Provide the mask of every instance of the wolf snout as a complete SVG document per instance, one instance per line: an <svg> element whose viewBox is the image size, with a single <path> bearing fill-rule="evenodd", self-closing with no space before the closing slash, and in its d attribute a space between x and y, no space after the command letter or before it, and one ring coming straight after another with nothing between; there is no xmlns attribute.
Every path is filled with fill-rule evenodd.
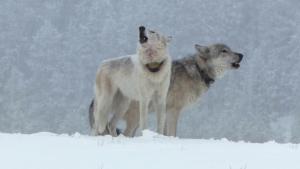
<svg viewBox="0 0 300 169"><path fill-rule="evenodd" d="M139 29L139 39L140 37L139 41L141 44L146 43L148 39L148 38L145 33L145 29L147 29L143 26L140 26Z"/></svg>
<svg viewBox="0 0 300 169"><path fill-rule="evenodd" d="M145 52L148 57L152 59L158 55L157 51L152 49L147 49Z"/></svg>

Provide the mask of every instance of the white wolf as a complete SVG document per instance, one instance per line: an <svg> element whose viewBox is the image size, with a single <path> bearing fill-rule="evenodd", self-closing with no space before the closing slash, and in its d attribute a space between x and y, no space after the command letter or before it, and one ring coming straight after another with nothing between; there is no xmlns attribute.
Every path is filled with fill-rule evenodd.
<svg viewBox="0 0 300 169"><path fill-rule="evenodd" d="M95 93L94 123L92 127L92 134L96 135L100 134L104 134L107 126L111 134L116 135L115 124L112 125L108 124L110 112L114 113L114 119L117 119L122 116L126 112L131 101L139 101L139 125L141 129L147 129L147 119L148 109L150 101L154 102L154 107L157 114L157 131L163 134L166 115L166 98L170 82L171 70L171 58L168 51L168 44L170 40L166 37L154 31L146 31L145 27L141 26L139 29L139 33L140 37L137 49L137 54L125 57L122 57L104 61L100 66L96 76ZM113 119L111 123L116 123ZM108 127L113 125L113 128Z"/></svg>

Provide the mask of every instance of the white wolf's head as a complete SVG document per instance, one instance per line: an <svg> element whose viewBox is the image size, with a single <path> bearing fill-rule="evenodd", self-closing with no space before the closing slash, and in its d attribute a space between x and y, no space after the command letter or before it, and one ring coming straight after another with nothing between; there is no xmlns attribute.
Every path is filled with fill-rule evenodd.
<svg viewBox="0 0 300 169"><path fill-rule="evenodd" d="M170 37L166 37L156 32L148 29L146 34L146 28L142 26L140 27L139 28L139 43L137 48L137 52L139 59L139 60L143 65L146 68L151 72L158 72L162 67L168 58L169 59L168 47L168 43L169 43L171 39Z"/></svg>

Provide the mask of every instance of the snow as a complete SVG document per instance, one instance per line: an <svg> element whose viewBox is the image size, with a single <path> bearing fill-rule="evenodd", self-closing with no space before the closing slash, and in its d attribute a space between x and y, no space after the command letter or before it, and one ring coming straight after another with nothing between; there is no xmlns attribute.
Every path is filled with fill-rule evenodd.
<svg viewBox="0 0 300 169"><path fill-rule="evenodd" d="M134 138L128 138L121 136L114 138L110 136L102 136L96 137L77 134L69 135L65 134L59 135L51 133L21 134L10 134L0 133L0 168L5 169L122 169L151 169L155 168L186 169L283 169L299 169L300 151L299 144L280 144L273 142L263 143L265 144L238 142L231 142L225 139L219 140L187 139L182 139L158 135L150 131L144 131L143 136Z"/></svg>

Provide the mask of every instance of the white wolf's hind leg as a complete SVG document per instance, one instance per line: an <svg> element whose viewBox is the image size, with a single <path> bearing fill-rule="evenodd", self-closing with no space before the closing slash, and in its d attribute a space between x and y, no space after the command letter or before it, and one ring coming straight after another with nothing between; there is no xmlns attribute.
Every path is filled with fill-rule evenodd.
<svg viewBox="0 0 300 169"><path fill-rule="evenodd" d="M112 108L113 95L114 96L116 91L113 86L110 82L109 79L104 77L103 75L101 79L101 74L99 79L96 79L96 86L95 91L96 95L95 100L96 105L95 106L94 117L95 119L94 128L98 134L103 134L107 126L109 114Z"/></svg>
<svg viewBox="0 0 300 169"><path fill-rule="evenodd" d="M109 106L109 100L107 100L102 97L98 100L97 98L97 105L94 113L95 121L94 125L95 133L102 134L105 130L106 126L108 122ZM104 100L106 100L105 102L104 104Z"/></svg>

